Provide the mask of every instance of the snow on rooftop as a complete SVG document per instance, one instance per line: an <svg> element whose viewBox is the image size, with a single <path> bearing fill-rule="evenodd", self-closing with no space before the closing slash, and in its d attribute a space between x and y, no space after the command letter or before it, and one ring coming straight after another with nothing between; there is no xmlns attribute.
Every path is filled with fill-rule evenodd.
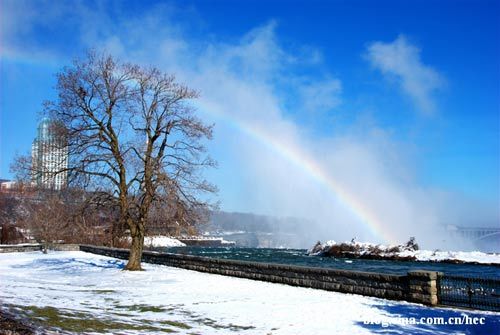
<svg viewBox="0 0 500 335"><path fill-rule="evenodd" d="M78 251L45 253L35 252L0 254L0 299L3 308L15 308L34 317L47 317L46 312L57 310L63 322L51 315L48 323L75 332L91 333L92 327L101 327L99 331L106 333L135 334L160 334L170 330L183 334L199 333L204 334L367 334L392 330L396 334L428 333L437 334L454 334L473 333L477 330L492 334L498 332L499 326L498 313L466 312L449 309L431 309L420 305L276 284L222 276L151 264L144 264L145 272L122 271L125 261ZM395 325L390 328L384 328L380 325L366 325L364 321L390 321L399 316L459 316L464 315L486 317L487 324L483 326L435 326Z"/></svg>

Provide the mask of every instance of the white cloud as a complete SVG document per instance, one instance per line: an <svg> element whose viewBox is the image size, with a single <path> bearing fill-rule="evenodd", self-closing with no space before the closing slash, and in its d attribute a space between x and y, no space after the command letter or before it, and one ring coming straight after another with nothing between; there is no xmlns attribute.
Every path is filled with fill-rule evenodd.
<svg viewBox="0 0 500 335"><path fill-rule="evenodd" d="M3 44L11 42L12 37L16 35L25 34L30 32L31 26L38 16L35 8L25 1L13 1L5 0L0 3L1 14L1 24L0 35L2 43Z"/></svg>
<svg viewBox="0 0 500 335"><path fill-rule="evenodd" d="M242 37L240 41L235 45L214 45L214 50L219 60L218 63L226 66L232 70L241 73L247 78L264 79L269 79L269 76L277 74L286 64L292 61L292 57L283 51L277 40L275 32L277 24L274 20L264 25L255 28Z"/></svg>
<svg viewBox="0 0 500 335"><path fill-rule="evenodd" d="M430 66L424 64L420 57L421 50L406 40L405 36L400 35L396 40L390 43L380 42L373 42L368 46L366 56L373 66L378 69L385 75L389 77L396 78L404 92L409 95L416 105L419 110L425 114L432 114L436 108L436 103L434 97L435 92L444 86L445 81L441 74Z"/></svg>
<svg viewBox="0 0 500 335"><path fill-rule="evenodd" d="M303 110L314 113L331 110L338 106L341 102L342 84L339 79L326 79L314 81L309 84L305 84L298 88L301 99L303 102Z"/></svg>
<svg viewBox="0 0 500 335"><path fill-rule="evenodd" d="M54 59L57 58L57 54L52 49L39 45L42 44L33 37L35 32L41 27L56 30L58 27L51 27L50 23L58 19L66 13L69 7L65 3L61 3L57 6L51 5L51 1L43 0L35 1L21 0L17 1L13 0L5 0L0 2L0 15L1 20L0 37L0 56L4 58L15 59L28 59L34 62L54 63ZM51 8L51 10L43 11L39 9Z"/></svg>

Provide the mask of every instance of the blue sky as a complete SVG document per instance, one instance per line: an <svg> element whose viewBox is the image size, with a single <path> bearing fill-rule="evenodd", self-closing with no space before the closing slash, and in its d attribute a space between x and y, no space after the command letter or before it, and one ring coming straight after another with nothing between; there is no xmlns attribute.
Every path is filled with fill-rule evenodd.
<svg viewBox="0 0 500 335"><path fill-rule="evenodd" d="M272 162L272 167L266 170L255 163L275 156L250 136L241 133L241 123L270 135L296 152L305 152L360 199L369 202L377 194L366 195L347 172L359 169L366 179L365 185L387 189L395 199L405 199L410 203L420 203L432 195L449 205L431 212L443 212L462 204L480 204L478 208L486 208L497 218L500 198L500 134L500 54L499 1L182 1L176 2L128 1L2 1L0 140L1 152L0 178L11 178L9 166L15 153L28 153L35 131L42 100L54 98L54 73L90 48L105 50L120 58L144 64L153 64L166 71L174 72L180 80L200 90L203 96L198 108L208 120L216 123L214 143L210 144L211 153L219 162L220 168L207 174L218 185L223 209L301 215L289 209L304 199L285 199L282 205L272 206L283 198L275 193L286 188L290 194L322 193L321 185L310 191L307 177L289 167L286 157ZM294 175L297 186L289 186L290 179L282 180L269 171ZM380 204L381 208L390 208L392 196L386 196L388 204Z"/></svg>

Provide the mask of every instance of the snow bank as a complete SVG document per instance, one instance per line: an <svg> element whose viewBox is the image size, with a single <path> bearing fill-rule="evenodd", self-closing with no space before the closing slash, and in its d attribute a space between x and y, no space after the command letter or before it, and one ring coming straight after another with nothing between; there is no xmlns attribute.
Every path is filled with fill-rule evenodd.
<svg viewBox="0 0 500 335"><path fill-rule="evenodd" d="M413 253L417 260L422 261L435 261L456 260L464 262L472 263L489 264L500 264L500 254L489 254L478 251L467 252L435 251L422 250L418 250ZM404 257L404 252L400 254Z"/></svg>
<svg viewBox="0 0 500 335"><path fill-rule="evenodd" d="M100 330L104 333L137 334L163 334L169 330L184 334L320 334L366 334L389 331L402 334L427 333L431 334L497 333L499 322L498 313L478 313L466 312L468 316L486 317L486 327L482 332L478 326L459 327L423 325L399 325L392 328L382 328L379 322L390 322L401 316L460 316L466 313L462 311L433 309L411 303L387 301L380 299L269 283L203 273L157 265L143 264L146 271L136 272L122 271L124 261L78 251L68 252L54 252L45 255L39 252L0 254L0 300L3 308L17 309L18 314L24 311L32 318L37 318L41 312L48 309L54 315L54 308L61 315L58 324L64 329L78 320L89 327L101 324L108 328ZM95 333L90 329L80 329L79 333ZM379 323L368 325L364 321ZM115 324L121 328L110 328Z"/></svg>
<svg viewBox="0 0 500 335"><path fill-rule="evenodd" d="M185 246L187 245L174 238L166 236L148 236L147 238L146 236L144 242L145 246L154 247L180 247Z"/></svg>
<svg viewBox="0 0 500 335"><path fill-rule="evenodd" d="M314 255L355 257L389 259L402 259L422 261L449 262L458 262L488 264L500 264L500 254L496 253L484 253L479 251L465 252L460 251L456 252L435 250L437 251L421 250L414 250L414 248L403 245L384 245L353 241L348 241L341 243L330 240L323 244L319 243L308 251L309 255Z"/></svg>
<svg viewBox="0 0 500 335"><path fill-rule="evenodd" d="M144 239L144 246L147 247L182 247L187 245L178 240L174 238L167 236L158 235L156 236L146 236ZM131 237L129 236L125 238L124 239L130 243L131 241Z"/></svg>

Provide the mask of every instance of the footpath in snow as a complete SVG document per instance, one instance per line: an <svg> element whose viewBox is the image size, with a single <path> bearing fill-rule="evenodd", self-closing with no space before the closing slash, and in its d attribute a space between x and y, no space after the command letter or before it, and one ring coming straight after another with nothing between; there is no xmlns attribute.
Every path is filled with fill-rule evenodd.
<svg viewBox="0 0 500 335"><path fill-rule="evenodd" d="M255 281L203 273L157 265L144 264L145 272L122 271L124 261L78 251L68 252L53 252L45 255L39 252L0 254L0 301L3 308L31 318L46 326L72 333L145 334L161 334L173 331L182 334L409 334L498 334L500 330L500 313L493 313L434 308L408 303ZM459 320L484 324L468 325L432 324Z"/></svg>

